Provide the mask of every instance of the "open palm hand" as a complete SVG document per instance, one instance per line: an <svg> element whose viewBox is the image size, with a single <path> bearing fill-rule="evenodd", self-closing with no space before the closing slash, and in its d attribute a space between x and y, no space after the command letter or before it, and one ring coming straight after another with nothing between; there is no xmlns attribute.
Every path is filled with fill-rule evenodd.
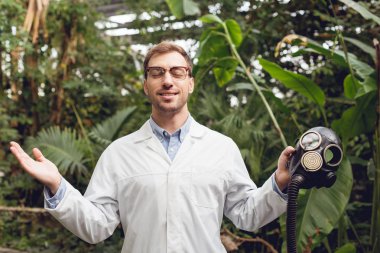
<svg viewBox="0 0 380 253"><path fill-rule="evenodd" d="M48 187L53 194L55 194L59 187L61 179L61 176L56 165L44 157L42 153L39 149L35 148L32 150L35 160L28 155L21 147L18 143L12 141L10 144L10 149L12 153L17 159L25 171L33 177Z"/></svg>

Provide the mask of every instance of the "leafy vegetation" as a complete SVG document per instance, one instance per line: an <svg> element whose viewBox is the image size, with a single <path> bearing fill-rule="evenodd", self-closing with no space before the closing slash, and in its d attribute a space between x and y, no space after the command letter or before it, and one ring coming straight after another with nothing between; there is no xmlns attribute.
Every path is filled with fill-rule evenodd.
<svg viewBox="0 0 380 253"><path fill-rule="evenodd" d="M314 189L300 192L297 217L297 237L299 252L380 252L380 192L378 99L380 46L374 47L372 39L379 39L380 5L375 1L355 2L351 0L327 1L194 1L190 0L136 1L51 1L37 19L41 21L28 23L26 18L30 14L26 1L2 0L0 7L0 207L21 207L19 211L0 208L0 246L32 252L120 252L123 234L119 228L112 237L98 245L89 245L64 230L61 225L44 212L29 212L21 208L42 206L42 186L23 173L7 148L9 140L17 140L30 150L35 146L41 148L45 155L57 164L62 174L83 192L87 184L97 158L111 141L135 130L149 117L150 107L142 91L143 74L142 68L143 53L135 49L166 39L186 41L194 58L194 74L197 88L190 99L190 111L198 121L233 138L240 148L251 177L259 186L274 171L279 153L285 145L292 145L305 130L320 125L333 128L343 140L345 158L339 170L337 183L330 189ZM238 252L266 252L268 244L278 251L285 250L286 241L283 217L253 233L236 230L228 220L223 223L223 231L232 231L239 239L223 232L223 238L229 238L231 249L238 246ZM106 18L119 12L108 13L115 4L122 15L124 7L137 16L129 23L119 23ZM124 28L136 30L134 35L108 36L113 31ZM244 240L252 237L262 239L254 241Z"/></svg>

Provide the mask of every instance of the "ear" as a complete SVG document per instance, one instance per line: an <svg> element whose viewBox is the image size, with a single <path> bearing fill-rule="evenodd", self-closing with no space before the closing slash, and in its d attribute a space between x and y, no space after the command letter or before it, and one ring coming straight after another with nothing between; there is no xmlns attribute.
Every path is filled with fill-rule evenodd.
<svg viewBox="0 0 380 253"><path fill-rule="evenodd" d="M192 76L190 79L189 88L189 92L190 94L193 93L194 89L194 79Z"/></svg>
<svg viewBox="0 0 380 253"><path fill-rule="evenodd" d="M146 80L145 78L143 86L145 95L148 95L148 89L146 81Z"/></svg>

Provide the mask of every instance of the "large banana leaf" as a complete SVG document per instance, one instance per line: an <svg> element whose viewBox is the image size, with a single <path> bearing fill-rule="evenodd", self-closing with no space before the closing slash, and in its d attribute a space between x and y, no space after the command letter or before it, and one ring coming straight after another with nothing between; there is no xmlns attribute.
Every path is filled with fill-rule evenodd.
<svg viewBox="0 0 380 253"><path fill-rule="evenodd" d="M58 168L63 175L84 175L88 173L88 169L85 164L88 160L85 155L84 141L79 139L75 130L71 130L66 128L64 130L60 130L58 126L54 126L40 131L36 137L29 137L26 141L26 150L30 150L35 147L39 148L47 159L51 160Z"/></svg>
<svg viewBox="0 0 380 253"><path fill-rule="evenodd" d="M350 53L347 53L348 59L355 74L354 76L358 75L363 81L353 78L351 74L347 76L344 83L344 91L346 98L355 99L356 105L347 109L342 115L340 119L335 120L332 124L333 129L341 136L343 137L343 142L354 136L372 131L374 126L375 114L375 109L374 94L377 88L375 79L374 78L375 69L366 63L361 61L354 55ZM343 51L337 50L333 51L325 48L320 44L308 38L297 35L293 35L290 37L288 36L284 38L278 46L280 49L281 43L296 43L301 44L308 48L298 52L310 51L324 55L335 63L343 67L348 68L347 60Z"/></svg>
<svg viewBox="0 0 380 253"><path fill-rule="evenodd" d="M363 18L367 19L372 20L378 24L379 26L380 24L380 18L369 11L362 5L361 4L351 0L338 0L341 2L352 8L360 14Z"/></svg>
<svg viewBox="0 0 380 253"><path fill-rule="evenodd" d="M305 248L312 248L318 245L332 230L337 223L344 211L349 199L352 187L353 178L350 161L346 158L344 158L337 173L337 180L331 188L322 188L318 189L314 188L310 190L300 191L298 202L297 219L297 243L298 251L302 253Z"/></svg>
<svg viewBox="0 0 380 253"><path fill-rule="evenodd" d="M325 96L321 88L311 80L302 75L289 71L283 69L278 65L272 62L265 60L261 58L259 61L265 71L266 71L274 78L278 80L286 86L286 87L295 91L306 97L317 104L321 107L325 104Z"/></svg>

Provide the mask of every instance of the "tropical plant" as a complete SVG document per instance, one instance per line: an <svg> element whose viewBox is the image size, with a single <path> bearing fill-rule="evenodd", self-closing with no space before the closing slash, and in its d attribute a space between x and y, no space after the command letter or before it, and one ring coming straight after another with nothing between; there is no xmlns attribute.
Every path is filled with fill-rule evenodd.
<svg viewBox="0 0 380 253"><path fill-rule="evenodd" d="M80 136L75 129L64 128L63 130L56 126L41 130L36 137L29 137L26 141L26 147L29 151L34 147L39 147L47 158L52 161L56 165L63 176L80 178L84 177L88 180L92 170L95 165L94 157L99 157L101 153L111 142L119 137L124 125L128 121L135 111L137 107L128 107L117 112L109 118L91 128L88 134L84 127L81 128L82 132ZM78 117L79 122L82 121Z"/></svg>
<svg viewBox="0 0 380 253"><path fill-rule="evenodd" d="M375 114L375 95L376 88L374 76L374 69L353 55L337 49L329 50L315 42L300 36L293 35L285 37L283 41L298 41L296 45L300 47L299 52L312 52L324 55L327 59L340 66L351 70L344 82L344 93L347 98L356 101L348 101L356 105L343 112L341 119L334 120L332 126L343 139L344 150L346 150L348 140L353 137L362 134L374 132ZM297 218L300 222L297 227L298 235L297 239L300 250L311 249L323 242L325 237L331 232L341 219L349 199L353 181L350 162L346 157L338 173L338 181L331 189L311 190L300 194L300 205ZM264 88L258 86L248 68L241 63L241 58L236 50L243 39L238 24L231 19L224 22L214 15L206 15L200 19L207 23L216 23L217 25L206 30L201 37L200 43L198 77L202 77L206 71L212 70L216 80L221 87L227 84L238 73L237 66L241 66L248 79L254 86L255 91L259 91L260 97L265 101L261 92ZM264 70L270 73L272 77L278 80L288 88L308 99L318 107L325 126L330 127L325 108L325 94L320 86L305 76L283 69L278 65L263 59L258 60ZM373 57L374 53L368 46L364 47L360 40L350 39L353 43L366 49ZM249 85L235 85L242 89L253 90ZM323 205L320 205L320 199L324 199ZM268 111L272 111L271 107Z"/></svg>

